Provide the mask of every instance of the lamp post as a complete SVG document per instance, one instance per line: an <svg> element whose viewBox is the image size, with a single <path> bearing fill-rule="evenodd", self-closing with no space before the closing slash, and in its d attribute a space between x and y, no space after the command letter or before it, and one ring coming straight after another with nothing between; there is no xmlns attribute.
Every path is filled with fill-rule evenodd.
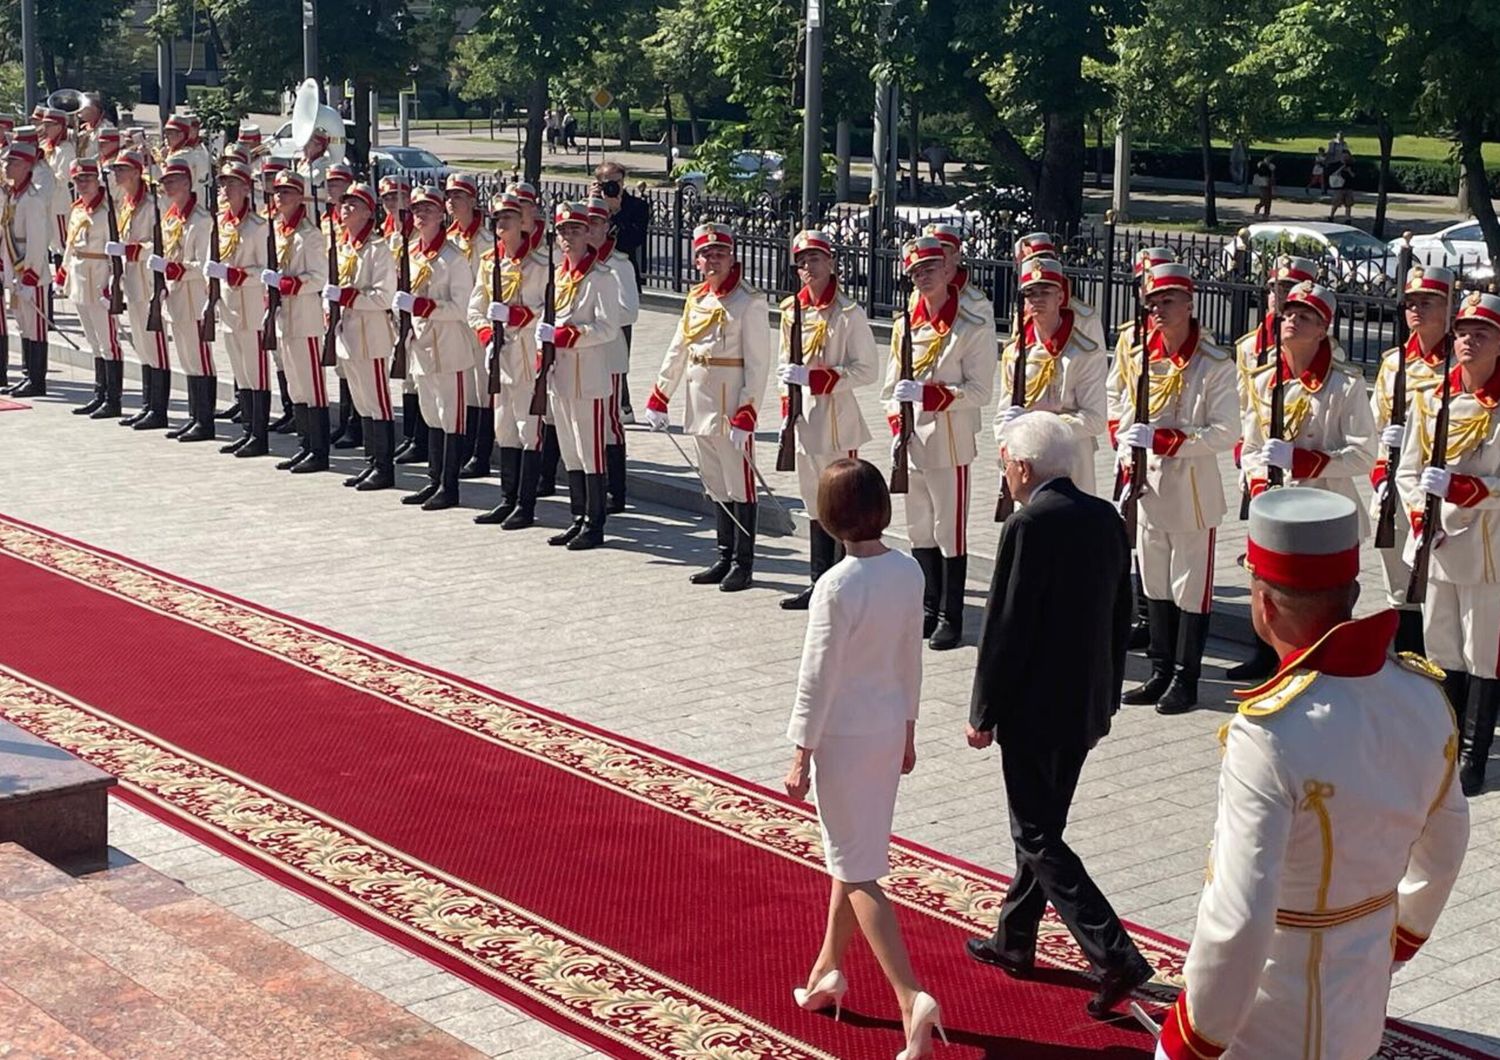
<svg viewBox="0 0 1500 1060"><path fill-rule="evenodd" d="M317 9L316 0L302 0L303 59L304 79L314 79L318 78L317 33Z"/></svg>
<svg viewBox="0 0 1500 1060"><path fill-rule="evenodd" d="M24 106L29 116L37 104L37 89L38 71L36 49L36 17L34 0L21 0L21 25L23 52L24 90Z"/></svg>
<svg viewBox="0 0 1500 1060"><path fill-rule="evenodd" d="M803 227L811 227L815 220L821 181L822 119L822 35L821 0L806 0L806 31L802 192Z"/></svg>

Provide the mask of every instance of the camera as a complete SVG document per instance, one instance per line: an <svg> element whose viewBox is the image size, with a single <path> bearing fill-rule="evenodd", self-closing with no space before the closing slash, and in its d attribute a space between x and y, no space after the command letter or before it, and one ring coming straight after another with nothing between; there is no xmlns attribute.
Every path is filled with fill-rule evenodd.
<svg viewBox="0 0 1500 1060"><path fill-rule="evenodd" d="M599 182L598 186L602 196L608 198L613 198L621 195L623 188L622 182L618 180L607 180Z"/></svg>

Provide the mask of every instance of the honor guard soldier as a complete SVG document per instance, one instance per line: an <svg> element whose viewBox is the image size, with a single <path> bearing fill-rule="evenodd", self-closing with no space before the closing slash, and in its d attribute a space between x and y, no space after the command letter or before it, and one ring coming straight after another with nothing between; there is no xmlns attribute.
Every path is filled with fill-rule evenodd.
<svg viewBox="0 0 1500 1060"><path fill-rule="evenodd" d="M263 135L259 125L252 123L241 123L238 128L235 145L244 150L253 176L259 180L267 151L263 144Z"/></svg>
<svg viewBox="0 0 1500 1060"><path fill-rule="evenodd" d="M103 180L113 178L110 168L121 150L123 139L119 129L111 125L104 125L96 130L93 140L95 158L100 167Z"/></svg>
<svg viewBox="0 0 1500 1060"><path fill-rule="evenodd" d="M1193 315L1194 282L1187 265L1165 264L1150 269L1143 287L1149 318L1145 346L1130 349L1125 373L1133 396L1140 371L1149 372L1147 418L1138 423L1134 400L1121 403L1120 460L1127 489L1135 449L1146 451L1145 480L1139 493L1136 548L1148 613L1150 680L1122 696L1125 704L1155 704L1158 714L1181 714L1194 708L1212 604L1216 530L1226 511L1217 455L1232 448L1240 432L1232 353L1211 343Z"/></svg>
<svg viewBox="0 0 1500 1060"><path fill-rule="evenodd" d="M219 451L246 458L267 455L271 400L271 357L263 342L264 290L259 278L268 265L265 227L269 222L252 208L251 195L254 177L245 162L228 162L219 169L220 192L217 259L205 265L206 278L219 281L220 291L217 313L221 334L239 390L237 397L244 433Z"/></svg>
<svg viewBox="0 0 1500 1060"><path fill-rule="evenodd" d="M75 116L77 128L75 139L76 158L93 158L102 166L107 165L108 159L101 151L98 138L101 131L109 127L106 122L100 95L96 91L81 92L81 105Z"/></svg>
<svg viewBox="0 0 1500 1060"><path fill-rule="evenodd" d="M116 182L116 203L118 240L106 243L106 254L122 259L122 281L132 349L141 369L141 405L136 413L120 421L122 425L142 430L162 429L168 426L167 409L171 386L171 366L165 328L155 331L148 329L152 282L147 260L151 250L155 212L145 176L148 166L147 157L138 147L121 151L111 166Z"/></svg>
<svg viewBox="0 0 1500 1060"><path fill-rule="evenodd" d="M1468 837L1468 809L1453 779L1457 734L1439 683L1442 673L1419 656L1393 656L1390 647L1397 620L1389 610L1354 621L1350 616L1358 592L1360 517L1357 503L1332 491L1291 488L1258 495L1250 505L1246 565L1251 577L1251 617L1259 634L1273 644L1282 662L1271 680L1249 692L1224 730L1217 817L1208 873L1183 974L1186 986L1166 1016L1156 1055L1167 1060L1288 1060L1295 1057L1366 1058L1380 1051L1393 968L1410 959L1433 930L1458 874Z"/></svg>
<svg viewBox="0 0 1500 1060"><path fill-rule="evenodd" d="M41 107L38 127L39 141L51 178L51 206L56 232L53 251L60 255L66 242L67 221L73 202L69 189L71 165L77 156L75 146L69 135L69 115L58 108Z"/></svg>
<svg viewBox="0 0 1500 1060"><path fill-rule="evenodd" d="M1133 317L1118 324L1112 369L1107 381L1108 420L1107 427L1111 448L1118 448L1116 438L1123 406L1133 402L1132 382L1128 375L1132 350L1141 343L1136 333L1136 321ZM1166 247L1149 247L1138 250L1133 261L1133 276L1137 296L1144 306L1144 297L1151 270L1160 265L1176 263L1177 257L1171 249ZM1148 334L1153 325L1150 313L1142 313Z"/></svg>
<svg viewBox="0 0 1500 1060"><path fill-rule="evenodd" d="M620 295L620 334L611 342L610 357L611 392L606 417L608 437L605 447L607 496L607 510L612 513L623 512L626 506L626 439L622 406L627 390L626 378L629 368L629 333L639 316L639 288L634 265L629 257L617 249L612 229L613 217L606 199L594 197L586 201L589 219L589 244L595 255L596 267L608 267L615 273Z"/></svg>
<svg viewBox="0 0 1500 1060"><path fill-rule="evenodd" d="M1064 274L1063 287L1063 307L1073 312L1075 327L1086 336L1101 350L1107 349L1102 319L1091 304L1073 294L1071 283ZM1034 258L1045 258L1060 262L1060 254L1052 236L1045 232L1035 232L1022 237L1017 241L1015 258L1019 269Z"/></svg>
<svg viewBox="0 0 1500 1060"><path fill-rule="evenodd" d="M470 404L466 415L461 478L481 478L490 474L495 441L494 432L493 398L488 392L486 354L476 339L474 343L474 365L466 392ZM493 237L478 207L478 186L474 179L467 174L451 173L445 181L445 199L451 220L447 230L447 238L464 256L472 275L478 271L481 257L493 247Z"/></svg>
<svg viewBox="0 0 1500 1060"><path fill-rule="evenodd" d="M168 437L187 442L210 440L214 437L214 412L216 389L216 371L210 337L202 333L202 320L207 303L207 285L203 269L209 258L212 219L197 197L193 170L184 157L168 161L163 168L161 184L169 203L162 216L163 253L150 255L147 260L149 270L164 275L167 293L163 301L164 314L170 326L178 364L186 376L188 419L179 427L168 432Z"/></svg>
<svg viewBox="0 0 1500 1060"><path fill-rule="evenodd" d="M606 443L606 409L610 392L610 349L619 336L620 298L617 275L607 267L599 267L588 243L588 212L583 202L560 203L553 217L563 256L555 272L555 324L538 321L534 333L539 346L552 342L557 354L547 381L549 410L557 428L563 464L567 468L572 522L566 530L549 538L549 544L576 550L592 549L602 543L607 508L604 447Z"/></svg>
<svg viewBox="0 0 1500 1060"><path fill-rule="evenodd" d="M545 236L545 224L540 213L539 196L537 191L529 182L519 181L508 186L506 191L516 196L521 205L521 215L523 230L528 233L528 238L532 249L542 248Z"/></svg>
<svg viewBox="0 0 1500 1060"><path fill-rule="evenodd" d="M94 355L95 387L93 400L72 411L98 419L120 417L123 380L123 353L118 338L115 318L109 312L110 257L104 252L108 236L108 217L98 163L93 159L79 159L74 162L69 174L78 193L69 215L63 262L59 272L66 292L78 315L82 331Z"/></svg>
<svg viewBox="0 0 1500 1060"><path fill-rule="evenodd" d="M556 492L556 475L561 456L558 432L550 410L543 422L540 454L538 496L553 496ZM527 182L515 182L508 187L507 191L517 196L521 204L523 231L527 232L531 247L535 249L542 249L545 236L545 225L539 210L539 197L535 188Z"/></svg>
<svg viewBox="0 0 1500 1060"><path fill-rule="evenodd" d="M1316 283L1318 271L1316 263L1306 258L1282 255L1274 263L1267 278L1265 296L1266 308L1262 319L1255 329L1240 337L1235 344L1242 415L1250 410L1252 403L1252 379L1256 370L1274 359L1276 344L1275 323L1284 307L1287 296L1295 285L1305 282Z"/></svg>
<svg viewBox="0 0 1500 1060"><path fill-rule="evenodd" d="M338 251L338 273L323 290L324 301L341 307L336 337L337 355L358 416L363 419L362 432L370 460L366 468L343 482L361 491L383 490L394 486L394 428L389 383L389 359L395 338L391 313L396 286L396 267L376 227L376 195L368 185L355 183L340 198L341 220ZM329 186L334 186L337 167L329 168Z"/></svg>
<svg viewBox="0 0 1500 1060"><path fill-rule="evenodd" d="M357 411L345 373L346 363L341 357L334 366L338 380L338 419L332 430L330 438L332 449L352 449L367 445L363 432L363 416ZM343 161L327 166L324 188L326 196L319 205L330 215L315 219L327 239L332 226L335 245L339 245L342 237L341 202L347 191L358 179L352 166Z"/></svg>
<svg viewBox="0 0 1500 1060"><path fill-rule="evenodd" d="M398 173L381 177L377 187L384 215L381 234L392 255L393 263L399 261L402 245L410 239L416 227L410 207L411 184L405 174ZM402 441L397 447L395 460L397 464L427 463L428 457L429 425L422 419L422 406L417 393L413 374L409 370L402 381Z"/></svg>
<svg viewBox="0 0 1500 1060"><path fill-rule="evenodd" d="M924 234L939 240L944 249L945 282L956 289L965 308L987 321L993 331L995 323L994 303L971 281L968 268L962 263L963 231L958 226L941 223L934 223L926 226Z"/></svg>
<svg viewBox="0 0 1500 1060"><path fill-rule="evenodd" d="M503 530L523 529L533 525L540 460L541 418L529 413L535 382L537 349L533 325L542 311L547 283L547 260L533 245L530 228L523 227L520 198L509 190L492 200L491 209L497 219L501 244L483 255L470 298L468 320L488 357L496 326L502 329L499 375L501 392L496 396L494 432L499 444L501 504L474 518L477 524L500 524ZM501 301L494 300L494 270L499 262Z"/></svg>
<svg viewBox="0 0 1500 1060"><path fill-rule="evenodd" d="M199 161L197 157L190 152L192 124L188 116L181 113L176 113L168 117L162 128L162 149L156 161L159 170L166 162L179 155L188 163L194 174L196 184Z"/></svg>
<svg viewBox="0 0 1500 1060"><path fill-rule="evenodd" d="M289 391L285 369L282 363L281 345L279 339L276 347L270 351L277 368L277 386L281 415L271 423L269 429L271 433L284 434L292 432L296 426L294 418L292 398ZM268 222L273 222L277 215L274 199L274 184L276 176L289 168L285 160L267 157L263 161L258 173L261 189L261 212Z"/></svg>
<svg viewBox="0 0 1500 1060"><path fill-rule="evenodd" d="M321 289L328 284L326 235L314 223L307 208L305 176L285 168L275 175L274 218L277 258L261 273L264 287L279 291L281 308L277 320L277 338L293 408L294 423L300 437L299 451L291 458L277 463L277 468L300 474L328 470L330 435L329 405L325 372L320 360L325 327Z"/></svg>
<svg viewBox="0 0 1500 1060"><path fill-rule="evenodd" d="M412 268L410 291L397 291L392 298L395 309L412 317L412 369L425 423L431 425L428 446L429 485L401 499L403 504L420 504L423 510L442 510L459 504L459 480L466 418L473 404L468 390L472 383L475 337L466 325L467 304L474 278L465 256L447 239L444 201L434 189L418 188L411 194L411 212L416 222L409 249Z"/></svg>
<svg viewBox="0 0 1500 1060"><path fill-rule="evenodd" d="M912 433L908 443L910 488L905 496L907 526L913 553L924 574L924 636L935 651L955 649L962 639L964 596L967 574L967 528L971 494L970 467L976 456L981 410L991 399L995 367L995 335L982 317L966 308L957 290L945 283L944 245L933 237L920 237L906 245L902 264L917 294L909 315L912 347L912 378L901 378L900 352L904 327L898 320L891 336L891 358L881 394L896 446L900 443L900 403L912 403Z"/></svg>
<svg viewBox="0 0 1500 1060"><path fill-rule="evenodd" d="M1403 448L1407 427L1391 424L1398 365L1404 362L1406 423L1410 424L1415 393L1435 390L1441 385L1444 361L1444 342L1451 313L1455 279L1453 272L1445 267L1413 265L1405 279L1402 308L1410 334L1403 348L1392 347L1383 353L1371 395L1371 409L1380 438L1379 455L1370 479L1375 495L1370 509L1371 519L1378 519L1385 492L1393 487L1394 468L1388 467L1388 453ZM1400 622L1396 638L1396 649L1424 653L1422 606L1406 602L1411 572L1403 557L1408 534L1407 520L1398 517L1393 521L1394 547L1376 549L1381 559L1389 605L1398 610Z"/></svg>
<svg viewBox="0 0 1500 1060"><path fill-rule="evenodd" d="M1424 640L1432 660L1446 672L1449 698L1459 715L1462 738L1461 786L1467 796L1482 790L1500 703L1497 657L1500 647L1500 418L1500 296L1472 291L1461 302L1453 327L1453 352L1456 363L1448 379L1448 429L1445 467L1433 466L1433 449L1443 384L1417 391L1396 481L1412 523L1413 534L1405 549L1410 564L1420 541L1428 495L1440 498L1441 526L1432 546L1424 612Z"/></svg>
<svg viewBox="0 0 1500 1060"><path fill-rule="evenodd" d="M50 200L33 179L33 170L40 162L37 145L18 139L3 151L6 188L3 213L0 217L0 243L3 247L3 275L22 350L23 378L6 392L18 398L46 395L47 325L45 307L52 276L48 258L53 229Z"/></svg>
<svg viewBox="0 0 1500 1060"><path fill-rule="evenodd" d="M704 281L691 289L646 409L647 422L653 431L667 431L669 398L686 381L684 432L694 436L703 486L716 507L716 561L708 568L689 577L694 584L718 584L721 591L732 592L748 589L752 579L758 513L754 462L754 432L771 364L770 333L765 296L743 281L741 264L736 260L734 231L725 224L709 223L696 226L692 238L693 260Z"/></svg>
<svg viewBox="0 0 1500 1060"><path fill-rule="evenodd" d="M201 118L195 113L185 114L188 123L188 127L184 150L188 161L197 179L194 189L195 193L206 198L210 184L214 181L213 160L208 148L202 141L202 129Z"/></svg>
<svg viewBox="0 0 1500 1060"><path fill-rule="evenodd" d="M1077 313L1068 306L1067 281L1060 264L1055 259L1034 257L1021 266L1021 288L1026 317L1020 345L1014 339L1004 347L1000 360L998 411L994 430L997 443L1002 442L1004 425L1026 411L1049 411L1058 415L1074 435L1076 455L1071 477L1082 491L1096 493L1094 460L1099 436L1107 430L1107 359L1103 349L1079 329ZM1011 395L1016 359L1019 349L1024 347L1026 387L1024 395Z"/></svg>
<svg viewBox="0 0 1500 1060"><path fill-rule="evenodd" d="M807 588L780 602L784 610L808 610L816 580L836 563L838 542L822 528L817 505L818 482L823 470L838 458L852 458L872 436L857 401L856 390L879 379L880 365L874 336L862 307L839 288L832 238L822 230L805 230L794 237L790 251L802 282L797 292L781 303L779 380L783 391L782 416L788 416L786 386L802 387L801 415L794 426L799 491L810 520L811 582ZM790 362L792 338L798 312L793 300L800 306L802 359L798 365Z"/></svg>

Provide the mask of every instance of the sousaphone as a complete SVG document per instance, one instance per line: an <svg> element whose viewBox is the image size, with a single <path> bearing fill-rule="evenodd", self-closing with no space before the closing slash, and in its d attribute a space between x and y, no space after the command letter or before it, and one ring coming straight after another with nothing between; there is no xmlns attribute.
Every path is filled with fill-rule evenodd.
<svg viewBox="0 0 1500 1060"><path fill-rule="evenodd" d="M291 116L291 137L294 147L303 152L317 134L326 138L328 145L323 157L329 166L343 161L346 149L344 124L342 118L334 108L321 103L318 82L310 77L300 85L296 93Z"/></svg>

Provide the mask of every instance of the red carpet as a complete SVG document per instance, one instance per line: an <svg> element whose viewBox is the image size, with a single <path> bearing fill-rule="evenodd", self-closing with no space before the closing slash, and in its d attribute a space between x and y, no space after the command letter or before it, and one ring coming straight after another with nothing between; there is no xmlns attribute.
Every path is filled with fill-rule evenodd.
<svg viewBox="0 0 1500 1060"><path fill-rule="evenodd" d="M28 403L5 397L0 397L0 412L18 410L23 410L30 409L32 406Z"/></svg>
<svg viewBox="0 0 1500 1060"><path fill-rule="evenodd" d="M826 894L815 822L807 810L743 782L329 632L33 528L0 517L0 715L120 776L119 796L602 1050L620 1056L889 1060L902 1046L897 1009L868 951L857 942L846 969L852 984L843 1022L799 1012L789 1000L817 946ZM918 972L943 1005L952 1044L942 1058L1149 1057L1150 1037L1127 1018L1104 1026L1087 1019L1081 956L1055 922L1044 949L1048 968L1037 982L1018 983L966 960L963 939L992 926L1005 878L902 840L889 886ZM1393 1023L1386 1055L1434 1060L1482 1055ZM1138 929L1136 938L1168 984L1181 968L1182 944Z"/></svg>

